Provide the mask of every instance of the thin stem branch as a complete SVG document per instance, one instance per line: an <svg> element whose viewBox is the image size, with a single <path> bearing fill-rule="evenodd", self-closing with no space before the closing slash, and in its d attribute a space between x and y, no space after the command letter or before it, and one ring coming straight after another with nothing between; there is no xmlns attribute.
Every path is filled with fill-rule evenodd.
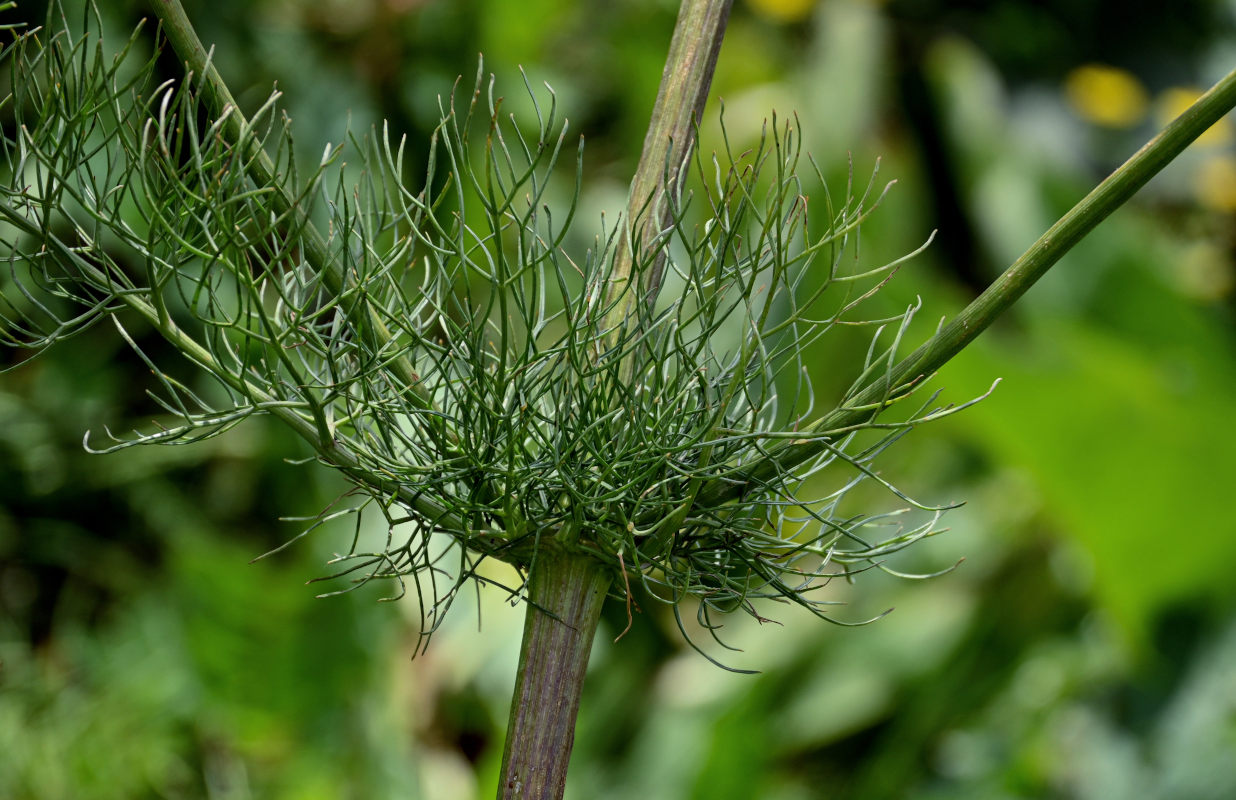
<svg viewBox="0 0 1236 800"><path fill-rule="evenodd" d="M409 506L416 509L428 519L434 519L446 526L456 529L463 527L463 521L429 497L403 483L393 480L384 485L374 485L372 470L367 470L350 451L335 446L333 441L321 437L313 422L306 417L302 409L280 403L262 388L240 376L232 375L217 366L214 355L172 321L161 315L157 307L145 297L134 293L123 293L118 296L119 301L143 318L185 357L226 382L228 386L286 424L312 446L324 461L384 492L395 494ZM47 248L98 283L107 279L96 267L54 236L45 236L35 224L0 205L0 218L32 237L38 237Z"/></svg>
<svg viewBox="0 0 1236 800"><path fill-rule="evenodd" d="M332 291L344 296L347 280L341 265L331 258L326 241L298 207L295 196L276 173L274 164L255 138L246 134L247 123L232 94L215 67L179 0L151 0L151 4L173 49L185 63L188 71L205 79L201 82L206 100L213 113L226 117L222 130L229 141L243 149L252 180L260 186L276 188L272 198L280 214L290 211L295 215L297 229L301 231L306 257L321 272ZM391 343L392 335L376 312L366 304L363 314L357 315L361 335L367 338L377 351ZM420 378L407 358L399 357L392 360L392 367L401 382L409 388L424 409L433 409L432 399L420 384ZM439 433L454 443L455 433L442 426ZM362 297L349 303L365 301Z"/></svg>
<svg viewBox="0 0 1236 800"><path fill-rule="evenodd" d="M517 679L510 716L497 797L501 800L549 800L563 797L583 682L595 633L612 574L591 556L560 553L541 553L533 567Z"/></svg>
<svg viewBox="0 0 1236 800"><path fill-rule="evenodd" d="M1236 69L1221 80L1064 215L983 292L936 335L840 407L823 417L814 427L819 431L846 430L873 418L889 399L926 380L972 341L1006 311L1068 251L1125 202L1210 127L1236 106ZM768 454L750 467L742 481L715 481L701 492L701 502L715 503L739 497L751 485L758 485L779 472L803 463L825 449L828 443L818 439L786 443L769 449Z"/></svg>

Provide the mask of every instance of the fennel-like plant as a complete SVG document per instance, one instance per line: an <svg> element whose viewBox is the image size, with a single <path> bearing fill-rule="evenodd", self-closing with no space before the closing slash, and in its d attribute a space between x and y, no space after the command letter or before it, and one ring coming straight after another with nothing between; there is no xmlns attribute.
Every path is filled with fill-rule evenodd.
<svg viewBox="0 0 1236 800"><path fill-rule="evenodd" d="M914 306L887 320L864 317L863 305L903 264L864 265L854 243L883 193L874 178L830 194L810 161L803 167L797 125L772 118L754 151L735 154L723 138L717 154L695 147L695 136L729 12L728 0L684 0L626 213L607 221L576 218L583 141L572 138L551 91L527 87L536 120L503 116L493 79L478 69L474 90L443 98L424 176L407 175L404 140L384 127L327 150L306 173L276 95L242 114L176 0L153 3L164 36L187 66L183 79L156 85L152 61L135 57L141 29L116 53L102 47L96 15L85 8L78 34L57 9L44 28L20 32L2 51L7 75L0 192L0 239L8 269L0 279L0 336L11 346L41 349L102 322L113 326L149 365L162 417L152 429L87 437L87 446L105 453L140 444L182 445L220 434L255 414L276 416L310 444L320 464L339 470L356 488L345 503L305 527L351 517L357 534L333 573L346 590L381 577L419 596L426 640L487 558L514 565L523 582L505 589L527 602L527 619L498 796L561 797L584 670L603 602L631 602L634 590L670 606L685 634L684 609L715 633L718 615L740 610L758 617L767 601L790 602L833 622L819 586L885 564L887 556L936 531L941 509L915 503L878 475L873 461L910 428L958 410L916 395L929 376L974 337L1080 238L1236 101L1236 81L1229 77L1070 213L967 310L919 349L900 357ZM871 346L849 392L821 409L804 366L806 347L842 324L872 326ZM139 349L128 328L149 324L215 388L200 392ZM853 511L843 501L859 482L877 482L923 517L904 525L902 510ZM550 202L554 171L575 171L574 200ZM362 515L381 518L386 538L375 547L360 535ZM593 226L592 246L576 252L567 237L580 226Z"/></svg>

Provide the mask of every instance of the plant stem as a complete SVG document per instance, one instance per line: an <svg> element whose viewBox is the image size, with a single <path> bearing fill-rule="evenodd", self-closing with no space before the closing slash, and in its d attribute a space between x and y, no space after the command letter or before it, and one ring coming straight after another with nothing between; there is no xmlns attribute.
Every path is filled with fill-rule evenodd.
<svg viewBox="0 0 1236 800"><path fill-rule="evenodd" d="M604 566L588 555L542 552L532 569L517 681L512 703L497 797L501 800L534 800L557 799L563 796L583 681L598 621L612 576Z"/></svg>
<svg viewBox="0 0 1236 800"><path fill-rule="evenodd" d="M498 791L498 800L556 800L563 796L583 681L595 631L613 574L589 555L556 552L546 548L533 564L517 680L511 710ZM696 127L707 99L732 0L683 0L637 170L631 184L627 214L630 236L621 239L606 290L608 301L614 303L602 327L618 334L636 302L655 300L663 257L656 258L646 276L636 274L636 257L650 246L668 222L669 206L664 200L694 147ZM630 380L630 363L623 363L621 376ZM557 539L570 544L569 532L563 531Z"/></svg>
<svg viewBox="0 0 1236 800"><path fill-rule="evenodd" d="M841 406L822 418L814 427L821 431L844 431L873 417L882 407L886 399L924 381L957 354L1009 308L1068 251L1125 202L1197 138L1236 106L1236 69L1223 78L1062 217L982 293L936 335ZM790 469L819 453L826 446L817 439L775 446L746 472L744 481L713 481L700 495L711 504L738 497L752 485L757 486L782 471Z"/></svg>
<svg viewBox="0 0 1236 800"><path fill-rule="evenodd" d="M670 208L663 198L679 175L695 144L697 126L706 102L733 0L683 0L671 42L661 82L628 199L627 221L631 237L620 240L609 282L608 296L611 301L622 298L609 313L604 328L618 330L636 301L654 301L660 282L664 254L656 259L642 287L633 273L636 258L668 224Z"/></svg>

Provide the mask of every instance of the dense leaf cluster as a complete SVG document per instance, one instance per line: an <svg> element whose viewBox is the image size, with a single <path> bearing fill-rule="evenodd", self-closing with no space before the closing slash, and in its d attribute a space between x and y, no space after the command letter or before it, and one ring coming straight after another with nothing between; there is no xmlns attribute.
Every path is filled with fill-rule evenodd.
<svg viewBox="0 0 1236 800"><path fill-rule="evenodd" d="M136 36L114 57L91 35L75 36L58 20L54 29L25 33L5 49L7 124L0 163L0 236L8 264L0 306L6 343L39 348L108 320L136 347L125 326L151 324L195 367L215 378L210 392L192 388L171 366L147 358L164 415L157 427L111 440L104 452L138 444L183 444L219 434L255 413L276 415L311 443L320 461L346 473L357 492L314 523L352 515L357 533L337 575L412 577L432 627L483 558L496 557L526 570L546 547L588 552L620 573L619 592L638 582L670 604L695 596L706 628L713 611L748 610L759 597L791 600L822 614L830 602L809 593L832 578L882 564L887 555L936 530L937 508L920 524L898 526L897 513L854 513L840 507L847 491L876 476L873 459L915 423L945 413L922 407L897 422L875 422L877 413L919 385L892 386L859 425L824 430L804 363L808 346L838 325L878 325L863 373L836 409L890 370L914 308L888 320L862 320L858 311L902 262L864 270L857 257L860 225L882 196L873 183L835 203L827 192L810 204L797 170L799 131L774 119L752 152L703 156L665 165L664 190L631 220L603 221L590 246L577 247L581 139L576 149L574 191L552 175L570 149L556 103L527 87L536 123L526 127L506 114L482 71L471 96L444 101L425 176L409 181L400 141L384 129L327 150L305 173L275 93L246 120L210 71L158 86L151 79L153 62L136 57ZM365 510L381 514L381 542L368 542ZM615 263L629 258L629 280L615 280Z"/></svg>

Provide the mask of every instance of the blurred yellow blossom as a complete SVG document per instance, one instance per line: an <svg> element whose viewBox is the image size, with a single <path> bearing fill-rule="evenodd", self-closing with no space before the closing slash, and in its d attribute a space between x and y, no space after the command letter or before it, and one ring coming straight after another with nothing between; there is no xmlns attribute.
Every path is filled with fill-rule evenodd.
<svg viewBox="0 0 1236 800"><path fill-rule="evenodd" d="M1194 177L1194 189L1199 202L1206 208L1226 212L1236 212L1236 157L1229 154L1217 154L1206 159L1199 165Z"/></svg>
<svg viewBox="0 0 1236 800"><path fill-rule="evenodd" d="M1156 113L1160 126L1165 125L1184 111L1202 95L1202 91L1192 87L1173 87L1162 92L1156 102ZM1229 144L1233 139L1233 127L1229 117L1223 117L1200 136L1195 142L1200 145L1219 146Z"/></svg>
<svg viewBox="0 0 1236 800"><path fill-rule="evenodd" d="M1231 295L1236 282L1236 277L1230 257L1224 249L1210 242L1198 242L1183 248L1173 263L1173 278L1178 289L1191 298L1205 302L1219 301Z"/></svg>
<svg viewBox="0 0 1236 800"><path fill-rule="evenodd" d="M1135 126L1144 119L1149 103L1147 93L1138 79L1127 71L1107 65L1088 64L1073 69L1065 79L1064 90L1069 103L1081 117L1094 124L1115 128L1127 128Z"/></svg>
<svg viewBox="0 0 1236 800"><path fill-rule="evenodd" d="M817 0L748 0L748 5L759 15L781 22L797 22L806 19L817 4Z"/></svg>

